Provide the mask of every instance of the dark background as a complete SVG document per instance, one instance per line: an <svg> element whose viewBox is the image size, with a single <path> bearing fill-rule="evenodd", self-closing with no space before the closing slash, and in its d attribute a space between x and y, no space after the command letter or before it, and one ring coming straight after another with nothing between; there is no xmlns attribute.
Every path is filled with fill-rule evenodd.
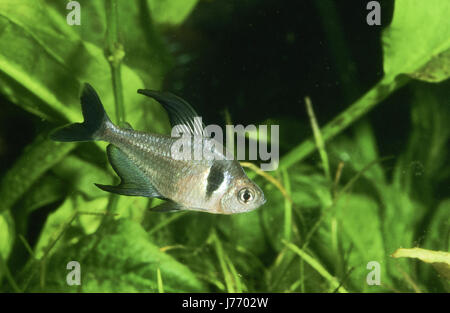
<svg viewBox="0 0 450 313"><path fill-rule="evenodd" d="M282 155L311 134L310 127L303 100L306 95L311 97L319 124L323 125L373 86L383 75L381 45L380 41L382 29L388 25L392 17L393 1L380 1L382 10L382 26L368 26L366 22L366 1L314 1L235 0L231 1L200 1L182 27L165 29L166 38L177 63L166 78L163 88L186 98L203 116L206 124L224 124L224 109L229 109L233 124L256 124L270 121L284 125L280 130L280 154ZM402 150L408 133L408 90L404 88L394 94L371 112L370 116L380 143L380 155L393 154ZM37 128L40 120L0 97L0 175L6 170L38 132Z"/></svg>

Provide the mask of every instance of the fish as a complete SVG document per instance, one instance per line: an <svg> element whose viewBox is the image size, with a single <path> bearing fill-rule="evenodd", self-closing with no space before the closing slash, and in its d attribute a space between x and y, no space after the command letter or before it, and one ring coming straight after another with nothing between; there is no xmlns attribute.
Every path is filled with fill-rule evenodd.
<svg viewBox="0 0 450 313"><path fill-rule="evenodd" d="M219 214L232 214L252 211L263 205L266 201L262 189L248 177L238 161L226 157L226 149L217 149L217 141L206 134L204 125L198 115L188 102L171 93L138 88L138 93L154 99L163 106L173 127L177 126L193 137L197 136L201 138L201 143L214 154L215 158L181 158L173 155L172 148L180 137L134 130L129 123L114 124L109 118L97 93L90 84L84 83L80 98L84 121L57 128L49 135L53 141L68 142L104 141L109 143L106 149L109 162L120 179L119 185L106 185L95 183L96 186L104 191L126 196L140 196L165 200L162 204L150 209L156 212L173 212L187 210ZM196 141L192 140L188 142L195 148Z"/></svg>

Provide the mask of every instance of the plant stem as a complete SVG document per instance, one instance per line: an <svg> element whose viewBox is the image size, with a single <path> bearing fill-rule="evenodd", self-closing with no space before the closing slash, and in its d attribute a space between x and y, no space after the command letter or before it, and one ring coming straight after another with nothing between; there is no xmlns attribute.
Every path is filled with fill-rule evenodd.
<svg viewBox="0 0 450 313"><path fill-rule="evenodd" d="M106 42L105 55L110 65L111 69L112 82L115 102L116 119L116 123L120 125L121 123L125 122L125 115L121 74L121 63L125 53L122 45L119 41L118 28L118 23L117 0L107 0L105 3L106 17L107 21ZM118 196L114 194L111 194L107 208L108 213L113 213L116 209L118 200ZM104 220L106 219L108 215L106 215Z"/></svg>
<svg viewBox="0 0 450 313"><path fill-rule="evenodd" d="M107 28L106 39L107 45L105 50L105 54L111 68L113 89L115 101L116 121L119 124L125 121L125 115L121 74L121 63L125 53L122 45L119 40L118 27L118 23L117 0L107 0L105 3L107 22Z"/></svg>
<svg viewBox="0 0 450 313"><path fill-rule="evenodd" d="M326 126L322 128L322 137L324 142L332 138L341 132L354 122L360 118L373 108L377 104L386 98L395 90L406 84L410 79L400 75L394 82L392 77L385 77L373 88L330 122ZM316 147L314 140L314 138L309 138L296 147L282 158L279 164L280 169L284 168L288 168L297 162L301 161L315 151Z"/></svg>

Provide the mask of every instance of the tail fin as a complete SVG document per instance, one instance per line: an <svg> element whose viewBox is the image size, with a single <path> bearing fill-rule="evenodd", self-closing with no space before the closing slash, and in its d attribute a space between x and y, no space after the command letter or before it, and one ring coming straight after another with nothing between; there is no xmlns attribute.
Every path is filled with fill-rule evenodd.
<svg viewBox="0 0 450 313"><path fill-rule="evenodd" d="M52 140L65 142L76 141L90 141L100 139L102 132L111 122L105 111L101 102L94 88L86 82L83 87L82 94L80 98L84 120L84 123L74 123L54 131L50 136Z"/></svg>

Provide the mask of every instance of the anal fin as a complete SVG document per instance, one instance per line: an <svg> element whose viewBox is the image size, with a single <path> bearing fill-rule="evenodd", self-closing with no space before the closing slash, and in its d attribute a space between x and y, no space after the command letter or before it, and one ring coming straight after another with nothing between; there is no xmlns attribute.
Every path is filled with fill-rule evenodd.
<svg viewBox="0 0 450 313"><path fill-rule="evenodd" d="M182 205L170 200L167 201L158 205L154 207L149 209L150 211L157 212L174 212L188 209L186 208Z"/></svg>
<svg viewBox="0 0 450 313"><path fill-rule="evenodd" d="M166 199L167 201L154 207L149 209L150 211L157 212L174 212L186 210L197 211L207 211L204 209L187 207L183 205L168 199Z"/></svg>

